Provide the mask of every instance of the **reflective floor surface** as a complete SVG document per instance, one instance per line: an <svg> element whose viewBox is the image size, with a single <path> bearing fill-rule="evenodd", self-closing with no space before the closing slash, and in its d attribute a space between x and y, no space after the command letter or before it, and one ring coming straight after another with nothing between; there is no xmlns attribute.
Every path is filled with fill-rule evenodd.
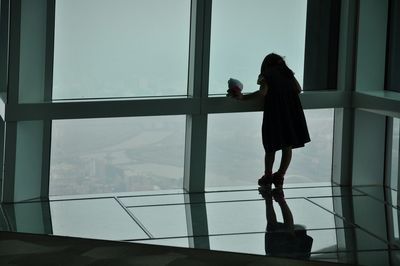
<svg viewBox="0 0 400 266"><path fill-rule="evenodd" d="M321 184L314 184L307 187L293 186L282 189L258 188L211 191L205 193L189 194L178 191L157 192L138 194L112 195L101 195L81 197L54 197L48 202L36 201L2 205L0 224L2 231L23 232L108 240L113 240L154 245L168 246L240 253L273 257L281 257L323 262L332 262L362 265L400 265L400 248L397 197L397 191L377 186L369 186L348 188Z"/></svg>

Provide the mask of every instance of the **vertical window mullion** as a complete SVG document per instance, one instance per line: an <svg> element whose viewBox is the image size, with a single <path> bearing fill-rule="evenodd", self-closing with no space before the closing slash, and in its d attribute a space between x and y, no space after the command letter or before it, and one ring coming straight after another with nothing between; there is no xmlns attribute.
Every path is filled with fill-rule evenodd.
<svg viewBox="0 0 400 266"><path fill-rule="evenodd" d="M197 0L192 0L191 15L189 71L188 95L201 103L208 97L208 76L209 68L210 46L211 18L211 10L212 0L207 0L203 1ZM183 188L189 192L203 192L205 187L205 170L206 152L207 130L207 113L202 112L201 104L200 108L187 116L185 153L184 181Z"/></svg>
<svg viewBox="0 0 400 266"><path fill-rule="evenodd" d="M208 114L202 111L202 105L203 99L207 100L208 94L208 84L209 64L210 50L211 8L212 0L191 0L191 19L190 40L188 96L200 102L199 109L187 115L186 126L184 169L184 176L183 189L189 192L204 192L205 188L206 146L207 140L207 124ZM205 205L200 207L192 208L192 204L186 204L186 215L188 231L193 235L199 234L204 236L208 235L207 211ZM193 240L189 240L189 246L193 248L210 248L210 242L208 237L198 238L194 237ZM190 203L193 193L186 197L186 201ZM203 194L203 201L205 201Z"/></svg>
<svg viewBox="0 0 400 266"><path fill-rule="evenodd" d="M42 0L38 1L20 0L10 1L10 46L9 75L7 103L14 105L17 111L21 103L40 103L51 99L52 54L54 19L54 10L55 0ZM8 191L3 194L2 200L6 202L13 202L35 198L48 198L48 184L49 178L48 171L50 147L50 136L51 122L43 120L27 121L10 121L6 119L5 154L5 168L3 192Z"/></svg>

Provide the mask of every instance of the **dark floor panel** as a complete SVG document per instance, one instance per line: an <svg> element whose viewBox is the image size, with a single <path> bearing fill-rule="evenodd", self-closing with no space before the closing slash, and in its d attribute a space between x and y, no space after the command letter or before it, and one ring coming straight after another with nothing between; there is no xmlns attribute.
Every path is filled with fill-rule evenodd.
<svg viewBox="0 0 400 266"><path fill-rule="evenodd" d="M325 262L307 261L302 261L290 259L251 255L211 251L205 250L179 248L117 242L61 237L15 233L0 232L0 265L7 265L107 265L111 265L115 266L122 265L172 265L176 266L207 265L227 265L231 266L238 265L250 265L254 266L263 265L328 265ZM332 263L330 265L337 265Z"/></svg>
<svg viewBox="0 0 400 266"><path fill-rule="evenodd" d="M383 250L377 250L373 251L348 252L329 253L319 254L312 254L311 257L312 260L325 261L340 263L348 263L357 265L374 266L393 266L400 265L400 252L397 250L393 251Z"/></svg>
<svg viewBox="0 0 400 266"><path fill-rule="evenodd" d="M335 228L337 229L307 230L305 233L312 238L313 241L311 246L310 253L327 253L338 252L338 237L353 234L354 236L354 242L347 241L346 251L352 251L356 252L363 251L371 251L388 249L388 245L383 241L360 229L354 228L353 229L347 228ZM261 255L265 255L267 249L266 238L274 234L262 232L264 233L233 234L231 235L214 235L198 237L195 240L208 243L205 248L213 250L226 251ZM189 247L190 243L194 243L194 237L189 237L187 238L169 238L134 241L133 242L182 247ZM368 243L368 246L358 246L355 238L360 239ZM280 241L275 236L274 241Z"/></svg>

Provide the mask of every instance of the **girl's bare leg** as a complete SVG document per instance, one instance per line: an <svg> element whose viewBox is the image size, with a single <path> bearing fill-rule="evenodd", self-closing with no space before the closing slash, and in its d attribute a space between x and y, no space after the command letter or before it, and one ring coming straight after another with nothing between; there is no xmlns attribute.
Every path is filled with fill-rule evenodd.
<svg viewBox="0 0 400 266"><path fill-rule="evenodd" d="M265 159L264 157L265 166L265 170L264 174L258 181L258 185L261 186L271 186L272 182L272 176L273 178L272 171L272 170L275 158L275 152L270 152L272 153L265 153Z"/></svg>
<svg viewBox="0 0 400 266"><path fill-rule="evenodd" d="M275 152L271 152L269 153L265 153L265 161L264 159L265 165L265 175L272 175L273 166L275 159Z"/></svg>
<svg viewBox="0 0 400 266"><path fill-rule="evenodd" d="M292 156L292 147L282 148L282 155L279 169L277 173L280 175L278 176L284 176L290 164Z"/></svg>
<svg viewBox="0 0 400 266"><path fill-rule="evenodd" d="M273 175L273 182L276 188L282 188L283 184L284 176L290 164L292 156L292 147L282 148L282 155L279 170L275 173Z"/></svg>

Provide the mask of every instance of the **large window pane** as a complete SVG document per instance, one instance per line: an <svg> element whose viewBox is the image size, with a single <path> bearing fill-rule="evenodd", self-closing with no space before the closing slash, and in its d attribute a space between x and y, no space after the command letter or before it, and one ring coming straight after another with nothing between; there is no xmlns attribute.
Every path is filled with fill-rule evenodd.
<svg viewBox="0 0 400 266"><path fill-rule="evenodd" d="M90 119L69 120L53 121L50 180L50 195L56 195L102 193L115 192L145 191L183 188L183 167L185 124L185 116L163 116L161 117L149 117Z"/></svg>
<svg viewBox="0 0 400 266"><path fill-rule="evenodd" d="M189 0L58 0L56 6L56 10L53 95L53 99L120 97L147 96L186 95L187 88L190 8Z"/></svg>
<svg viewBox="0 0 400 266"><path fill-rule="evenodd" d="M261 137L262 113L234 113L232 114L217 114L209 116L206 170L206 187L257 186L257 179L264 173L264 154ZM311 138L311 142L303 148L293 149L293 159L286 175L285 184L295 183L298 184L331 182L332 156L333 132L333 109L319 109L317 110L305 110L306 117ZM275 171L279 167L280 155L278 151L275 162Z"/></svg>
<svg viewBox="0 0 400 266"><path fill-rule="evenodd" d="M240 79L248 90L254 90L262 61L266 54L274 52L285 56L288 64L292 69L301 84L303 80L303 73L305 42L306 14L307 0L245 0L214 0L212 10L211 46L209 90L210 94L224 94L227 88L227 80L231 77Z"/></svg>

